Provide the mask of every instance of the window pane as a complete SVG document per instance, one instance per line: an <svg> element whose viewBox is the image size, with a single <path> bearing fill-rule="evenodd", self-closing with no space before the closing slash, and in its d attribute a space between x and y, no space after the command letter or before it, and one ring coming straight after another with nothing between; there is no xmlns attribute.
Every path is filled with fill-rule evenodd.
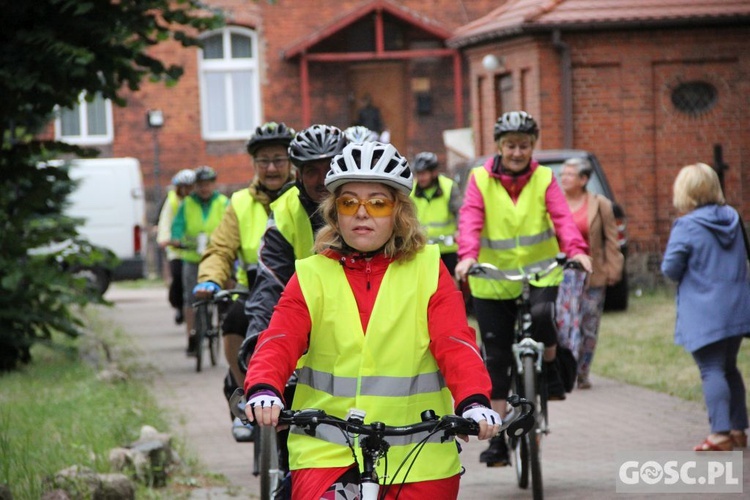
<svg viewBox="0 0 750 500"><path fill-rule="evenodd" d="M252 52L251 39L247 37L237 34L231 34L231 42L232 58L252 58Z"/></svg>
<svg viewBox="0 0 750 500"><path fill-rule="evenodd" d="M206 90L207 102L205 107L207 111L208 119L208 128L209 132L220 132L228 130L226 107L226 102L227 98L224 85L224 74L216 74L210 73L206 75Z"/></svg>
<svg viewBox="0 0 750 500"><path fill-rule="evenodd" d="M241 71L232 73L233 106L235 119L235 130L250 130L255 126L252 105L254 101L252 82L252 71Z"/></svg>
<svg viewBox="0 0 750 500"><path fill-rule="evenodd" d="M204 38L203 53L203 59L220 59L224 58L223 51L222 35L218 34L205 39Z"/></svg>
<svg viewBox="0 0 750 500"><path fill-rule="evenodd" d="M88 135L107 135L106 122L106 117L105 102L101 95L97 95L94 101L87 104Z"/></svg>
<svg viewBox="0 0 750 500"><path fill-rule="evenodd" d="M60 112L61 132L62 136L81 136L80 113L80 108L77 104L73 109L66 108L62 108Z"/></svg>

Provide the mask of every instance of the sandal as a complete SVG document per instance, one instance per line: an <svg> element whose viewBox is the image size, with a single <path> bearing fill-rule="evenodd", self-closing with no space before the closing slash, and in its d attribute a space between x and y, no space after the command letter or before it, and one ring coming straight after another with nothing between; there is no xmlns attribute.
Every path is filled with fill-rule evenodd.
<svg viewBox="0 0 750 500"><path fill-rule="evenodd" d="M693 448L693 450L698 452L709 451L733 451L733 442L731 438L727 438L727 439L717 443L711 441L708 436L703 442Z"/></svg>
<svg viewBox="0 0 750 500"><path fill-rule="evenodd" d="M747 434L743 431L738 430L734 430L730 432L731 440L734 448L747 448Z"/></svg>

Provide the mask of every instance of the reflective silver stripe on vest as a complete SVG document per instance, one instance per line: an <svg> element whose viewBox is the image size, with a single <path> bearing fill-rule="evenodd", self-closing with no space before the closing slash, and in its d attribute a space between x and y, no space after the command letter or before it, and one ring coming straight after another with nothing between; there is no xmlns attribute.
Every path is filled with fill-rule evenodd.
<svg viewBox="0 0 750 500"><path fill-rule="evenodd" d="M496 271L489 269L484 270L484 272L473 274L472 277L480 279L485 279L493 281L521 281L519 280L510 280L504 276L512 277L519 276L520 271L528 275L541 271L553 263L554 258L549 258L521 267L523 268L500 269Z"/></svg>
<svg viewBox="0 0 750 500"><path fill-rule="evenodd" d="M424 431L415 434L402 436L388 436L384 439L392 446L404 446L417 444L428 438L426 443L442 443L443 432L439 432L427 438L429 432ZM348 446L350 441L353 441L353 436L349 436L349 441L347 441L347 437L345 433L337 428L329 425L322 424L317 426L313 437L330 443L344 446ZM299 435L311 436L303 429L297 426L291 426L290 432ZM453 440L452 436L448 439Z"/></svg>
<svg viewBox="0 0 750 500"><path fill-rule="evenodd" d="M366 376L361 378L360 394L367 396L396 397L404 397L418 394L438 392L446 386L442 373L438 372L421 374L411 377ZM341 377L322 371L314 370L309 367L303 367L299 372L298 382L336 397L357 397L357 377Z"/></svg>
<svg viewBox="0 0 750 500"><path fill-rule="evenodd" d="M531 246L545 241L555 237L554 229L550 228L536 235L522 236L518 238L518 246ZM488 248L494 250L506 250L516 248L516 238L494 240L484 237L481 240L481 247Z"/></svg>
<svg viewBox="0 0 750 500"><path fill-rule="evenodd" d="M441 227L445 227L451 225L455 224L454 223L453 221L448 221L444 222L433 222L426 224L426 227L437 227L435 228Z"/></svg>

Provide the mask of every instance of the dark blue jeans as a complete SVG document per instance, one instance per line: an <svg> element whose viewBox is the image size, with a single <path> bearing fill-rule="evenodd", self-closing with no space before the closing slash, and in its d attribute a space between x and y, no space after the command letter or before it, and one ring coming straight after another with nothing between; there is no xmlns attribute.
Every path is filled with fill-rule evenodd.
<svg viewBox="0 0 750 500"><path fill-rule="evenodd" d="M708 345L692 353L701 373L702 387L712 433L727 432L731 430L745 430L748 426L745 387L741 373L737 367L737 357L743 336L735 336Z"/></svg>

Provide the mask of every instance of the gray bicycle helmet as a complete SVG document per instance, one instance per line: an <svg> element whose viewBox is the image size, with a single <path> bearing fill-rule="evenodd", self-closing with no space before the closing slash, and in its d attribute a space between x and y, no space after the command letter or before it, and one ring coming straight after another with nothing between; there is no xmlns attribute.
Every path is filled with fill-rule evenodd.
<svg viewBox="0 0 750 500"><path fill-rule="evenodd" d="M196 181L196 176L194 171L190 169L182 169L175 174L172 179L172 184L176 186L186 186L194 184Z"/></svg>
<svg viewBox="0 0 750 500"><path fill-rule="evenodd" d="M272 145L282 145L288 147L294 137L295 133L294 129L287 127L284 123L268 122L256 128L248 141L246 146L248 153L252 156L262 147Z"/></svg>
<svg viewBox="0 0 750 500"><path fill-rule="evenodd" d="M438 161L437 157L434 153L430 152L421 152L415 156L412 165L415 172L432 171L436 170L438 166Z"/></svg>
<svg viewBox="0 0 750 500"><path fill-rule="evenodd" d="M514 132L533 135L537 139L539 134L539 128L537 123L532 116L524 111L513 111L507 112L500 116L496 122L494 128L494 140L496 141L505 134Z"/></svg>
<svg viewBox="0 0 750 500"><path fill-rule="evenodd" d="M329 159L341 153L347 142L345 137L340 129L334 126L315 124L299 132L290 143L289 148L289 154L291 159L295 166L300 167L304 164L310 162L323 159Z"/></svg>
<svg viewBox="0 0 750 500"><path fill-rule="evenodd" d="M373 141L377 139L377 134L368 128L360 125L356 125L346 128L343 132L348 142L360 143Z"/></svg>
<svg viewBox="0 0 750 500"><path fill-rule="evenodd" d="M407 195L411 193L413 182L413 176L406 159L402 157L393 145L375 141L364 143L351 143L346 146L341 154L333 158L330 169L325 180L325 186L333 194L339 186L348 182L380 182L401 191Z"/></svg>
<svg viewBox="0 0 750 500"><path fill-rule="evenodd" d="M217 175L213 168L203 165L205 166L200 166L195 169L195 173L196 181L207 181L216 180Z"/></svg>

